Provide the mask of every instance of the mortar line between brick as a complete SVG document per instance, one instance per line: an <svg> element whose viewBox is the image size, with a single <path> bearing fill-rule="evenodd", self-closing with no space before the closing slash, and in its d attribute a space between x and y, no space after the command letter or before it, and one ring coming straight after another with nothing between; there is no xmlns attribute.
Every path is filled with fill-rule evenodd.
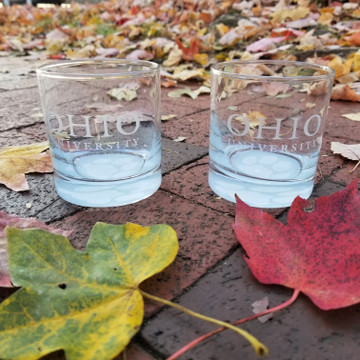
<svg viewBox="0 0 360 360"><path fill-rule="evenodd" d="M170 300L173 302L175 302L179 303L180 298L185 295L195 287L196 287L199 281L201 280L210 273L220 264L225 261L235 253L238 249L242 249L240 243L237 243L232 246L226 254L215 263L206 270L206 272L201 275L192 283L187 287L183 289L180 293ZM143 321L143 325L141 326L144 326L157 316L162 312L170 308L166 306L161 306L153 313ZM139 332L139 336L143 339L140 332Z"/></svg>
<svg viewBox="0 0 360 360"><path fill-rule="evenodd" d="M182 116L177 116L177 118L179 117L183 118L197 114L207 111L210 111L210 108L203 108L205 109L200 109L184 115Z"/></svg>
<svg viewBox="0 0 360 360"><path fill-rule="evenodd" d="M44 221L47 225L52 223L55 222L64 220L67 217L75 215L75 214L83 211L87 209L85 208L81 208L79 209L74 209L74 211L70 211L70 212L58 218ZM33 215L37 218L38 218L38 215L45 211L47 209L61 199L56 199Z"/></svg>
<svg viewBox="0 0 360 360"><path fill-rule="evenodd" d="M186 162L171 169L167 171L162 173L162 175L167 175L174 171L181 169L183 167L191 164L201 160L207 156L208 156L208 152L207 154L201 155L199 155L199 157L194 158Z"/></svg>
<svg viewBox="0 0 360 360"><path fill-rule="evenodd" d="M153 345L140 335L140 332L138 332L131 342L135 344L144 351L148 354L152 356L155 360L163 360L167 358L168 356L164 353L157 349L153 347ZM141 325L144 325L144 321L143 324Z"/></svg>
<svg viewBox="0 0 360 360"><path fill-rule="evenodd" d="M35 125L44 124L44 128L45 126L43 119L42 121L34 122L30 124L27 124L21 125L18 127L10 127L5 129L1 129L0 132L0 136L1 134L1 133L13 130L20 130L24 129L29 128Z"/></svg>
<svg viewBox="0 0 360 360"><path fill-rule="evenodd" d="M36 84L35 86L23 87L12 89L0 88L0 92L10 92L12 91L27 90L39 88L38 87Z"/></svg>

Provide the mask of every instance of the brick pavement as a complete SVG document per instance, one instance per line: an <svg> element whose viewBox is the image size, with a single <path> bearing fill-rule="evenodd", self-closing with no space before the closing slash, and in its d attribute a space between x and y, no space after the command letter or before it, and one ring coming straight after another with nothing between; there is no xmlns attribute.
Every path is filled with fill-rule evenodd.
<svg viewBox="0 0 360 360"><path fill-rule="evenodd" d="M160 190L150 198L139 203L123 207L104 209L86 209L66 203L55 192L51 174L41 175L28 175L30 191L17 194L0 185L1 209L25 217L32 216L65 229L75 229L70 239L74 246L80 249L84 248L91 228L97 220L117 224L131 221L145 226L157 223L167 223L176 230L180 243L179 257L165 271L144 283L144 289L152 293L178 302L200 312L225 320L235 320L251 313L251 304L265 296L269 297L271 307L289 299L291 291L280 286L263 286L254 279L242 258L242 252L232 231L235 209L234 205L217 197L207 185L209 96L204 94L195 100L188 98L169 98L167 89L162 94L162 115L174 114L178 117L162 123L163 143L163 182ZM271 348L269 359L283 360L288 359L357 359L360 348L360 305L335 311L324 312L318 309L303 295L288 309L275 314L272 320L264 324L254 321L243 326ZM39 62L33 59L0 57L0 147L44 141L46 137L42 120L39 116L40 106L34 69ZM146 317L143 327L133 340L127 352L127 358L131 360L149 360L164 359L184 344L214 327L179 312L150 302L146 302ZM360 103L332 102L318 169L313 197L328 195L342 188L360 174L360 168L349 175L354 163L332 154L330 148L330 141L354 143L360 140L360 124L341 117L343 113L360 112ZM226 331L202 344L181 359L211 360L256 359L254 353L246 341ZM277 209L269 212L281 220L286 220L287 209ZM46 359L63 359L63 354L48 355ZM0 298L9 295L9 290L0 290ZM180 136L186 137L185 142L173 142Z"/></svg>

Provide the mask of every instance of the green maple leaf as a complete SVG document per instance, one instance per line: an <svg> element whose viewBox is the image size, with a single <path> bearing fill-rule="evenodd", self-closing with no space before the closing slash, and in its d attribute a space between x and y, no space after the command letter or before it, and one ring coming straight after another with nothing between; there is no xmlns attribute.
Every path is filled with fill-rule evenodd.
<svg viewBox="0 0 360 360"><path fill-rule="evenodd" d="M124 225L109 225L102 223L97 223L92 230L85 253L74 249L66 237L38 229L22 230L14 228L6 228L9 247L9 261L11 278L14 285L22 288L0 304L0 359L36 359L55 350L64 349L67 359L72 360L111 359L123 350L142 323L144 311L143 297L138 286L144 280L161 271L173 261L178 251L178 243L176 234L172 228L166 225L157 225L145 228L131 223Z"/></svg>

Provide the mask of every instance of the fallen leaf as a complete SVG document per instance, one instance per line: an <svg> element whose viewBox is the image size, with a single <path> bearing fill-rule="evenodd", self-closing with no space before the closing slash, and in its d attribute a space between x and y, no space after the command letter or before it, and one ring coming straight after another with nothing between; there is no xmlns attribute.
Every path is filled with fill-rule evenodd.
<svg viewBox="0 0 360 360"><path fill-rule="evenodd" d="M206 93L210 93L210 88L205 86L202 86L195 90L191 90L190 88L187 87L185 88L180 88L169 92L168 95L169 97L174 98L180 97L184 95L186 95L192 98L192 99L196 99L200 94Z"/></svg>
<svg viewBox="0 0 360 360"><path fill-rule="evenodd" d="M288 7L284 6L272 13L271 16L275 22L280 23L286 19L297 20L307 17L310 11L309 8L305 7L299 7L292 9Z"/></svg>
<svg viewBox="0 0 360 360"><path fill-rule="evenodd" d="M317 23L316 19L312 16L308 16L308 17L301 19L289 22L286 23L286 26L290 28L300 29L308 27L316 26L317 24Z"/></svg>
<svg viewBox="0 0 360 360"><path fill-rule="evenodd" d="M318 22L322 25L330 25L333 19L333 14L329 12L323 12L319 18L318 17Z"/></svg>
<svg viewBox="0 0 360 360"><path fill-rule="evenodd" d="M360 236L360 198L356 180L346 188L328 197L324 196L316 199L312 207L310 201L297 197L291 206L288 216L287 226L283 224L264 211L249 206L238 198L234 229L237 237L247 254L245 259L253 274L263 284L279 284L303 292L321 309L326 310L341 308L355 304L360 301L360 266L360 247L353 245L358 243Z"/></svg>
<svg viewBox="0 0 360 360"><path fill-rule="evenodd" d="M182 136L180 136L172 141L177 142L182 142L186 140L186 137Z"/></svg>
<svg viewBox="0 0 360 360"><path fill-rule="evenodd" d="M306 109L310 109L315 107L317 105L315 103L311 103L307 102L305 106Z"/></svg>
<svg viewBox="0 0 360 360"><path fill-rule="evenodd" d="M138 330L143 320L144 307L142 293L139 286L144 280L161 271L173 261L178 251L178 243L176 234L172 228L166 225L159 225L144 227L129 223L125 225L109 225L99 222L92 229L85 253L74 249L67 238L41 230L22 230L14 228L6 228L9 247L9 263L12 282L22 288L0 304L0 359L35 359L59 349L63 349L67 359L105 360L114 358L127 345L131 338Z"/></svg>
<svg viewBox="0 0 360 360"><path fill-rule="evenodd" d="M280 93L287 93L287 92L290 88L290 86L288 84L272 82L268 83L267 82L263 82L262 85L264 88L267 95L273 97L273 96L277 96Z"/></svg>
<svg viewBox="0 0 360 360"><path fill-rule="evenodd" d="M339 76L336 80L338 83L343 84L351 84L359 80L359 73L357 72L350 72L350 73L343 75Z"/></svg>
<svg viewBox="0 0 360 360"><path fill-rule="evenodd" d="M182 50L180 49L176 46L170 52L167 59L163 62L163 65L167 67L175 66L179 64L182 59Z"/></svg>
<svg viewBox="0 0 360 360"><path fill-rule="evenodd" d="M126 55L126 59L131 60L141 60L139 59L146 60L150 60L154 58L153 54L146 51L144 50L139 49L132 51L130 54Z"/></svg>
<svg viewBox="0 0 360 360"><path fill-rule="evenodd" d="M247 46L246 50L250 52L255 52L266 51L272 48L275 43L283 42L286 38L287 37L281 36L283 37L265 38L264 38L254 42L248 46Z"/></svg>
<svg viewBox="0 0 360 360"><path fill-rule="evenodd" d="M355 101L360 101L360 94L358 94L348 85L340 84L333 86L331 98L333 100L340 100Z"/></svg>
<svg viewBox="0 0 360 360"><path fill-rule="evenodd" d="M73 50L74 49L68 49L66 53L68 58L72 60L75 59L81 59L93 57L97 55L96 51L96 47L93 44L89 44L82 48Z"/></svg>
<svg viewBox="0 0 360 360"><path fill-rule="evenodd" d="M168 87L173 87L177 85L177 82L178 81L174 80L167 78L161 78L161 87L170 88Z"/></svg>
<svg viewBox="0 0 360 360"><path fill-rule="evenodd" d="M241 34L238 30L238 28L233 28L222 36L219 41L219 43L223 46L231 45L232 46L238 42L241 38Z"/></svg>
<svg viewBox="0 0 360 360"><path fill-rule="evenodd" d="M25 177L25 174L37 172L44 173L49 173L53 171L51 158L48 152L45 152L49 146L47 142L37 143L29 145L19 146L14 146L0 149L0 183L15 191L24 191L29 189L29 187Z"/></svg>
<svg viewBox="0 0 360 360"><path fill-rule="evenodd" d="M193 70L185 70L175 71L173 75L172 76L173 79L178 80L185 81L190 79L197 78L205 79L208 77L204 69L195 69Z"/></svg>
<svg viewBox="0 0 360 360"><path fill-rule="evenodd" d="M353 113L345 114L341 115L341 116L353 121L360 121L360 112L358 113Z"/></svg>
<svg viewBox="0 0 360 360"><path fill-rule="evenodd" d="M351 35L347 40L350 44L350 45L355 46L360 46L360 31L357 31L357 32Z"/></svg>
<svg viewBox="0 0 360 360"><path fill-rule="evenodd" d="M258 314L263 312L268 309L269 303L268 297L266 295L263 299L256 301L255 302L251 304L253 308L253 310L252 310L254 314ZM266 322L273 317L273 314L271 313L266 315L265 315L258 318L258 321L262 322L260 323L264 323Z"/></svg>
<svg viewBox="0 0 360 360"><path fill-rule="evenodd" d="M112 98L120 101L123 100L128 101L128 102L133 100L137 98L137 91L133 89L121 88L115 88L110 90L106 93Z"/></svg>
<svg viewBox="0 0 360 360"><path fill-rule="evenodd" d="M204 66L208 63L209 59L208 55L204 53L202 54L194 54L194 60L201 65Z"/></svg>
<svg viewBox="0 0 360 360"><path fill-rule="evenodd" d="M245 120L247 122L251 130L253 130L257 128L260 124L261 121L263 126L267 125L266 124L266 119L267 117L260 112L256 111L252 111L252 112L240 114L242 115L234 117L234 120L245 124Z"/></svg>
<svg viewBox="0 0 360 360"><path fill-rule="evenodd" d="M335 154L339 154L348 159L353 160L360 161L360 144L350 144L350 145L338 142L331 142L331 149Z"/></svg>
<svg viewBox="0 0 360 360"><path fill-rule="evenodd" d="M198 54L199 43L199 39L198 38L194 36L195 37L191 37L189 47L185 47L181 41L179 40L181 39L175 39L176 43L178 46L182 51L182 58L185 60L194 60L194 55L197 54Z"/></svg>
<svg viewBox="0 0 360 360"><path fill-rule="evenodd" d="M358 50L354 55L353 59L354 63L354 71L359 71L360 69L360 50Z"/></svg>
<svg viewBox="0 0 360 360"><path fill-rule="evenodd" d="M96 53L100 56L98 57L114 57L118 55L119 54L119 50L116 48L100 48L96 49Z"/></svg>
<svg viewBox="0 0 360 360"><path fill-rule="evenodd" d="M44 116L42 112L38 112L38 113L31 114L30 117L33 118L43 118L43 116Z"/></svg>
<svg viewBox="0 0 360 360"><path fill-rule="evenodd" d="M178 116L175 114L170 114L168 115L162 115L161 118L162 121L167 121L171 119L175 118Z"/></svg>
<svg viewBox="0 0 360 360"><path fill-rule="evenodd" d="M69 38L69 35L64 32L61 28L55 28L55 29L51 31L46 34L46 38L47 40L56 41L60 41L65 40L66 42Z"/></svg>
<svg viewBox="0 0 360 360"><path fill-rule="evenodd" d="M8 214L4 211L0 211L0 287L11 287L13 286L10 280L8 265L8 249L7 242L5 234L5 226L16 227L21 229L34 228L45 229L61 235L68 236L70 235L72 231L67 231L57 230L34 218L21 218L16 215Z"/></svg>
<svg viewBox="0 0 360 360"><path fill-rule="evenodd" d="M347 60L344 64L340 57L337 56L329 62L328 66L334 70L335 72L335 79L336 79L344 75L346 75L350 72L352 65L352 59Z"/></svg>

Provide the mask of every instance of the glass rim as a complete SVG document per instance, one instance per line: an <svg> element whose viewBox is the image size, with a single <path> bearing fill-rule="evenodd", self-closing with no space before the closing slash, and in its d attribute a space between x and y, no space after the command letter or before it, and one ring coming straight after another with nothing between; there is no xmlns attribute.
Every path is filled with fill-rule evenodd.
<svg viewBox="0 0 360 360"><path fill-rule="evenodd" d="M113 59L81 59L79 60L65 60L46 63L39 66L36 70L37 76L52 78L71 80L81 80L104 79L119 79L133 77L141 77L154 75L159 72L160 66L154 62L143 60ZM69 72L65 70L78 67L92 65L111 65L109 64L118 65L143 66L146 68L142 70L134 70L126 72L102 72L96 73L92 71L86 72L79 71L77 72Z"/></svg>
<svg viewBox="0 0 360 360"><path fill-rule="evenodd" d="M235 60L231 61L227 61L218 63L211 66L211 71L214 75L242 80L266 81L285 82L303 82L325 80L333 79L335 75L335 71L329 67L321 65L298 61L278 60ZM312 75L290 76L255 75L235 73L234 72L222 70L223 66L240 65L251 65L249 64L256 65L275 65L284 66L289 65L293 66L325 71L327 74Z"/></svg>

